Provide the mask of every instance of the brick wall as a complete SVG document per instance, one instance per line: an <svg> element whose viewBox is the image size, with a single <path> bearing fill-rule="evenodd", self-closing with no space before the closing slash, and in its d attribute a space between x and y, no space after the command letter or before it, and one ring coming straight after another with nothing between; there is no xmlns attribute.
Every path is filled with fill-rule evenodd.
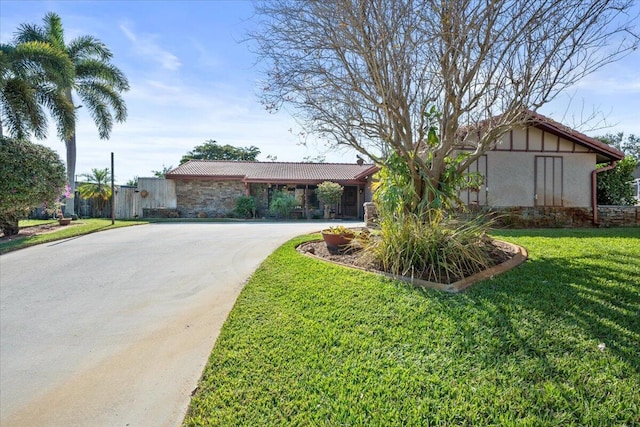
<svg viewBox="0 0 640 427"><path fill-rule="evenodd" d="M245 188L244 183L237 181L184 180L176 180L177 209L181 217L221 217L230 216L236 205L237 198L245 195Z"/></svg>

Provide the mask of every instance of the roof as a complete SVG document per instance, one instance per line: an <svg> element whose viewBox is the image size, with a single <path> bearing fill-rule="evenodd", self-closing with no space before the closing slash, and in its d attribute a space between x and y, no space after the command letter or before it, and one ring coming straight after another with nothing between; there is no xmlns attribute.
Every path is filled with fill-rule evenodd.
<svg viewBox="0 0 640 427"><path fill-rule="evenodd" d="M536 112L531 111L527 111L530 123L534 126L546 131L564 138L572 142L582 145L591 149L601 156L598 160L622 160L625 156L623 152L603 142L579 132ZM607 159L602 159L603 156Z"/></svg>
<svg viewBox="0 0 640 427"><path fill-rule="evenodd" d="M196 179L237 180L247 182L316 184L326 181L349 183L365 181L368 175L372 174L378 169L370 164L310 163L264 162L236 161L221 161L191 160L166 174L166 179Z"/></svg>
<svg viewBox="0 0 640 427"><path fill-rule="evenodd" d="M585 146L596 153L598 162L605 162L617 160L622 160L625 156L623 152L609 145L594 138L588 136L539 113L529 110L524 111L525 118L529 125L563 138L580 145ZM486 126L492 121L499 119L502 116L496 116L491 119L484 120L475 125L466 126L461 128L458 132L465 133Z"/></svg>

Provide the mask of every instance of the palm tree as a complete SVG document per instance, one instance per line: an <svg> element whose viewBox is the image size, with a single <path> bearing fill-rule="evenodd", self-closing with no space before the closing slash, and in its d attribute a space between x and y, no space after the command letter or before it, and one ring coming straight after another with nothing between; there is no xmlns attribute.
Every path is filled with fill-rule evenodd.
<svg viewBox="0 0 640 427"><path fill-rule="evenodd" d="M0 137L4 136L4 128L12 136L18 139L28 139L31 134L40 140L46 137L47 120L42 106L47 107L50 113L56 120L60 137L64 138L70 135L69 129L73 129L75 121L75 111L72 104L58 88L72 83L74 74L73 64L67 55L44 42L33 41L15 45L9 44L0 44Z"/></svg>
<svg viewBox="0 0 640 427"><path fill-rule="evenodd" d="M74 66L75 76L72 83L68 85L58 87L64 91L65 96L77 109L81 106L74 103L74 92L88 109L97 127L100 139L108 139L113 126L114 121L121 122L126 121L127 111L126 106L121 94L129 89L129 84L125 74L110 62L113 55L109 48L99 40L91 36L81 36L72 40L69 44L65 44L63 26L60 18L57 14L49 12L43 19L43 26L24 24L19 27L16 38L18 42L38 41L48 43L55 48L67 54ZM73 198L75 187L76 141L75 124L73 129L64 139L66 147L67 176ZM73 201L68 211L73 214Z"/></svg>
<svg viewBox="0 0 640 427"><path fill-rule="evenodd" d="M110 185L111 175L108 169L100 169L92 168L91 173L80 175L87 180L77 188L82 199L92 199L94 202L94 206L99 212L100 216L102 216L102 212L107 202L110 198L112 194L112 190ZM66 213L68 216L68 209Z"/></svg>

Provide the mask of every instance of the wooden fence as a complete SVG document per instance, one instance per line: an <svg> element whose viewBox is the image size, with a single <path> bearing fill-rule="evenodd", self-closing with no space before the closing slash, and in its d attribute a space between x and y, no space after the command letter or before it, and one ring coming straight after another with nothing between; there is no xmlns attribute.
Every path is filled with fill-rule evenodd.
<svg viewBox="0 0 640 427"><path fill-rule="evenodd" d="M127 186L117 186L115 194L115 217L118 219L124 219L139 218L143 217L143 208L150 208L158 209L167 208L177 208L176 200L175 185L173 181L160 178L139 178L137 187ZM111 218L111 204L108 200L100 211L94 201L90 199L85 200L80 198L76 193L75 204L75 211L79 217L94 217Z"/></svg>

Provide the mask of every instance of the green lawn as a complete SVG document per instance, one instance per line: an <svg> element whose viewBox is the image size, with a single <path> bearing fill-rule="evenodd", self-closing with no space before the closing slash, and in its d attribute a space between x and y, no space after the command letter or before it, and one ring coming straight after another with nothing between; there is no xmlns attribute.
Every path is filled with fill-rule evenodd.
<svg viewBox="0 0 640 427"><path fill-rule="evenodd" d="M425 426L429 425L622 426L640 425L640 228L624 229L534 230L498 231L494 235L527 247L531 259L516 269L456 295L419 289L381 277L336 266L296 254L294 246L309 237L292 240L269 257L245 286L218 339L186 419L184 425L311 426Z"/></svg>
<svg viewBox="0 0 640 427"><path fill-rule="evenodd" d="M63 227L55 231L49 233L24 237L20 237L6 241L0 241L0 254L39 244L87 234L100 231L123 227L148 223L148 221L115 220L115 224L111 225L111 219L80 219L76 221L72 221L71 225ZM49 223L55 223L55 220L27 220L19 222L20 228L34 226Z"/></svg>

